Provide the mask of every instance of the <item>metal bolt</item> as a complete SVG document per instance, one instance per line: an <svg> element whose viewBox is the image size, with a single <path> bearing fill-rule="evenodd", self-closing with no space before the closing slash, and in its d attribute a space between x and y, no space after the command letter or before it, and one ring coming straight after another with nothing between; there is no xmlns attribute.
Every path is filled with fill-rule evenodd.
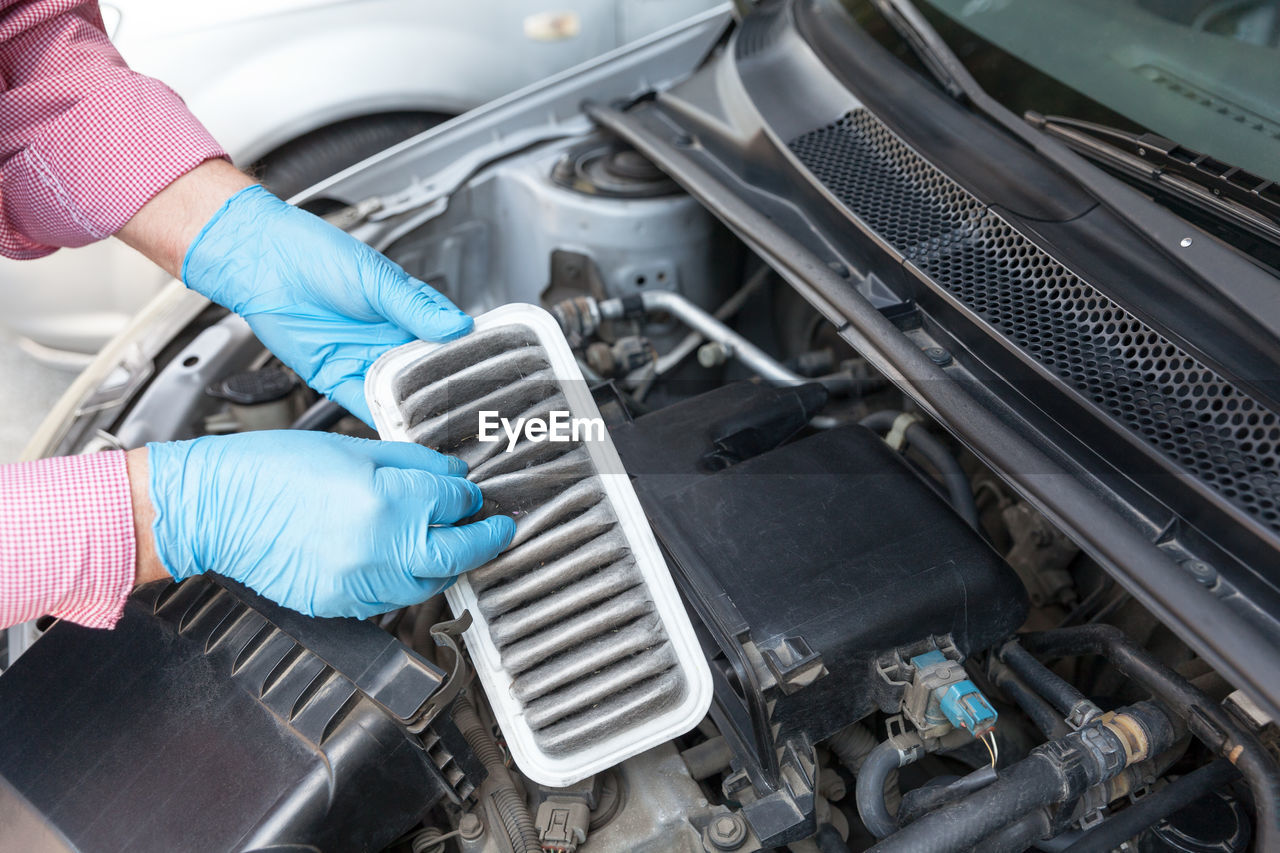
<svg viewBox="0 0 1280 853"><path fill-rule="evenodd" d="M1181 239L1180 246L1184 248L1191 246L1193 242L1192 238L1188 236Z"/></svg>
<svg viewBox="0 0 1280 853"><path fill-rule="evenodd" d="M940 366L944 366L952 362L952 356L944 347L934 347L929 347L924 350L925 354L936 364Z"/></svg>
<svg viewBox="0 0 1280 853"><path fill-rule="evenodd" d="M731 357L731 350L729 346L717 341L711 341L700 346L697 353L697 360L704 368L712 368L723 364Z"/></svg>
<svg viewBox="0 0 1280 853"><path fill-rule="evenodd" d="M1189 560L1183 565L1195 578L1200 583L1205 586L1212 586L1218 581L1218 573L1213 567L1203 561L1195 560Z"/></svg>
<svg viewBox="0 0 1280 853"><path fill-rule="evenodd" d="M722 816L713 821L708 828L708 839L716 849L726 851L733 850L741 846L747 836L747 828L743 819L736 814Z"/></svg>
<svg viewBox="0 0 1280 853"><path fill-rule="evenodd" d="M460 836L466 840L474 840L479 838L484 832L484 824L480 817L474 813L469 812L463 814L460 819L458 828Z"/></svg>

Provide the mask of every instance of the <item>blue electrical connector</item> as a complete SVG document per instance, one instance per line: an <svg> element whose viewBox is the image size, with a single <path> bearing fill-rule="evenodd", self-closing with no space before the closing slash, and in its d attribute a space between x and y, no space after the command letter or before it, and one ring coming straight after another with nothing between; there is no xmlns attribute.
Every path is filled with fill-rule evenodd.
<svg viewBox="0 0 1280 853"><path fill-rule="evenodd" d="M930 689L927 717L935 719L945 718L952 726L967 730L977 738L993 728L997 720L997 712L974 683L967 678L959 662L948 658L940 651L935 650L913 657L910 662L917 670L917 682Z"/></svg>
<svg viewBox="0 0 1280 853"><path fill-rule="evenodd" d="M972 681L965 679L944 689L940 698L940 706L943 713L954 726L967 729L976 736L980 736L994 727L998 714L985 697Z"/></svg>

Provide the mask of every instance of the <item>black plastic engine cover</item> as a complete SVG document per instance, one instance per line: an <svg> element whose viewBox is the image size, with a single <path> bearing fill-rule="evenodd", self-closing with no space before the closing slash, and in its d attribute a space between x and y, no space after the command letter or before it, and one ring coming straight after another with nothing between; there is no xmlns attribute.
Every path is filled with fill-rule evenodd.
<svg viewBox="0 0 1280 853"><path fill-rule="evenodd" d="M759 406L796 406L786 392L742 383L721 388L614 428L613 436L660 542L715 645L716 704L720 713L737 723L742 741L751 742L749 716L775 701L766 726L779 726L776 743L800 733L812 744L863 718L889 697L873 663L881 653L949 633L962 653L979 651L1016 630L1026 616L1026 595L1015 573L904 460L873 433L857 425L817 433L721 469L720 432ZM762 668L779 683L765 691L758 687ZM817 667L828 672L805 684ZM800 684L782 685L793 675Z"/></svg>
<svg viewBox="0 0 1280 853"><path fill-rule="evenodd" d="M0 849L29 851L324 850L379 850L412 826L440 799L465 796L482 773L450 720L439 717L421 736L409 732L409 723L441 685L443 673L374 625L354 619L308 619L225 582L199 577L181 583L145 586L130 599L120 624L110 632L57 623L0 678Z"/></svg>

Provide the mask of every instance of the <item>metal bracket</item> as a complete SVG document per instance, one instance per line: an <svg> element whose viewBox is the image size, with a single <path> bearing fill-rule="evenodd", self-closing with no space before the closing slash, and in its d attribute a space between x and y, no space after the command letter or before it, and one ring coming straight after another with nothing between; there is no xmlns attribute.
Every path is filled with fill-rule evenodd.
<svg viewBox="0 0 1280 853"><path fill-rule="evenodd" d="M450 649L454 653L452 670L447 675L438 690L431 696L409 728L414 733L421 733L444 708L450 705L470 680L471 674L466 664L461 641L463 633L472 625L472 617L469 610L464 610L462 614L453 620L444 621L432 626L430 633L436 645Z"/></svg>

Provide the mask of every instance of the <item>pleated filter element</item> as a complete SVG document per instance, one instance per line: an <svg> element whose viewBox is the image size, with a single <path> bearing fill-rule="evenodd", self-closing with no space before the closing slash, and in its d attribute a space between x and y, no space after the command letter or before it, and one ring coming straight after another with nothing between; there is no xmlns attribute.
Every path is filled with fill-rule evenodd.
<svg viewBox="0 0 1280 853"><path fill-rule="evenodd" d="M365 391L382 438L415 442L464 459L486 499L477 517L504 513L516 519L517 532L511 547L491 563L464 575L445 594L455 615L469 609L475 621L465 635L475 668L519 769L538 784L566 786L690 730L706 715L712 691L709 669L654 537L572 354L555 320L539 307L507 305L478 317L472 334L446 344L412 342L381 357L370 370ZM503 417L511 425L531 418L552 425L560 441L521 432L515 439L498 425Z"/></svg>

